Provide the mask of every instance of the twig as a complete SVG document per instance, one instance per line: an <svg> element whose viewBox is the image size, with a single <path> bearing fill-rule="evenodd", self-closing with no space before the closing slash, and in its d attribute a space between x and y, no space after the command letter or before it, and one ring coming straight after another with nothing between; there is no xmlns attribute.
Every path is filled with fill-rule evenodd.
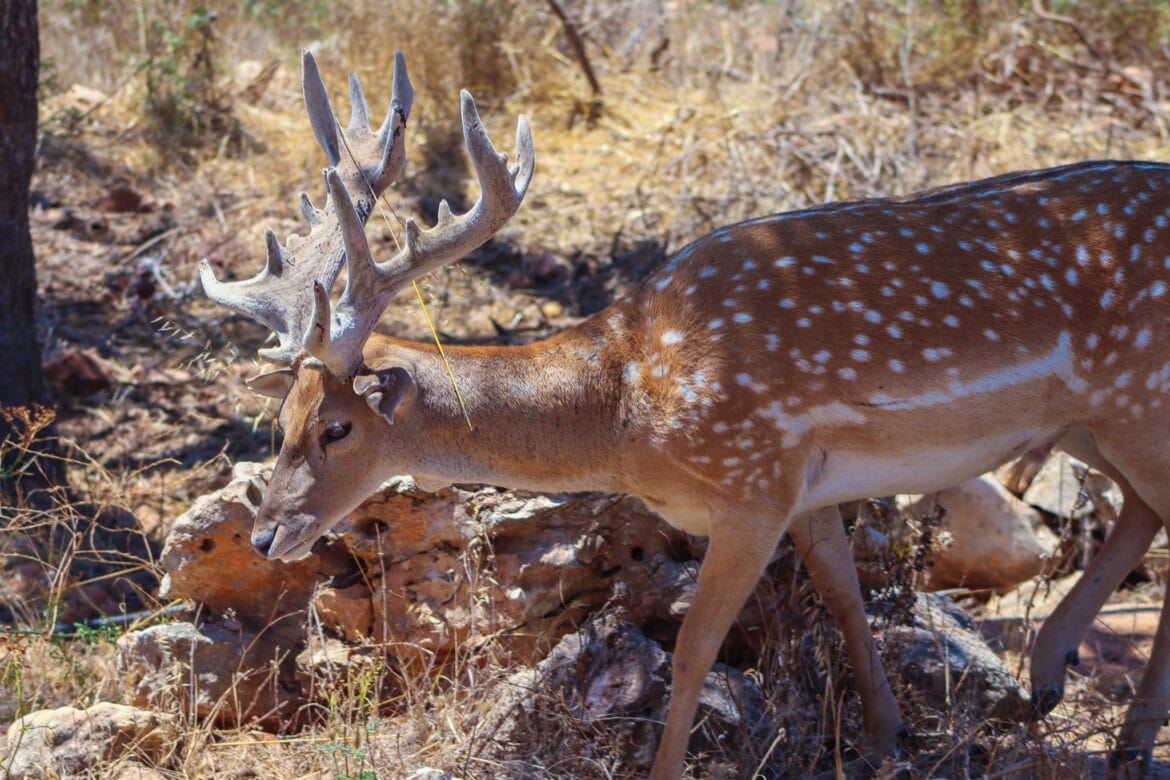
<svg viewBox="0 0 1170 780"><path fill-rule="evenodd" d="M561 22L568 40L596 99L601 96L602 90L587 56L583 42L574 24L560 5L556 0L545 0L553 12Z"/></svg>
<svg viewBox="0 0 1170 780"><path fill-rule="evenodd" d="M1063 24L1070 27L1092 56L1109 70L1114 70L1113 64L1103 56L1099 49L1093 44L1079 24L1070 17L1049 11L1043 7L1042 0L1033 0L1033 10L1039 18L1049 21Z"/></svg>
<svg viewBox="0 0 1170 780"><path fill-rule="evenodd" d="M1033 10L1040 19L1069 26L1094 59L1098 61L1104 71L1118 77L1123 83L1128 82L1138 86L1142 103L1153 119L1158 128L1159 133L1164 139L1170 132L1170 114L1162 108L1158 101L1152 80L1144 78L1132 71L1128 72L1110 58L1105 56L1092 42L1081 26L1070 17L1050 12L1043 7L1042 0L1033 0Z"/></svg>

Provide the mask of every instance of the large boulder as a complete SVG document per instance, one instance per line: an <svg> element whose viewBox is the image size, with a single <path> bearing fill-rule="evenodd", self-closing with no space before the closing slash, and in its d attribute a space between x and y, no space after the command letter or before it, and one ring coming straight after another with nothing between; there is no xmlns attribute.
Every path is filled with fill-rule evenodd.
<svg viewBox="0 0 1170 780"><path fill-rule="evenodd" d="M237 464L230 485L200 500L174 524L161 556L163 597L191 601L198 620L131 633L121 640L120 660L133 701L158 703L170 696L199 716L232 723L267 715L276 724L307 691L295 659L306 651L308 615L335 636L354 643L377 642L392 660L434 659L490 638L522 659L540 657L592 611L609 602L623 607L630 619L642 625L676 624L695 584L688 541L634 499L609 495L547 496L488 488L423 493L408 477L392 479L321 541L310 558L287 565L258 557L248 543L253 517L264 491L267 469L257 464ZM281 684L264 686L273 673Z"/></svg>
<svg viewBox="0 0 1170 780"><path fill-rule="evenodd" d="M315 548L313 557L290 564L266 561L255 554L248 541L253 516L264 488L265 468L241 463L227 488L199 500L174 526L162 554L164 597L191 599L213 617L229 613L254 632L285 616L313 608L326 628L354 642L369 638L412 652L445 653L476 637L504 635L515 649L535 649L535 637L544 637L545 651L560 635L547 629L559 625L561 632L618 592L629 594L632 619L639 622L658 616L669 617L669 607L693 580L678 566L687 549L686 536L668 527L637 500L611 495L549 496L487 488L468 490L453 488L424 494L409 477L394 478L346 518Z"/></svg>
<svg viewBox="0 0 1170 780"><path fill-rule="evenodd" d="M984 475L946 490L921 497L909 506L909 512L928 515L936 505L944 509L941 527L949 539L933 555L934 564L930 572L930 583L933 588L962 587L1005 590L1040 574L1059 544L1059 538L1044 524L1040 513L1011 494L992 475Z"/></svg>
<svg viewBox="0 0 1170 780"><path fill-rule="evenodd" d="M177 722L173 715L107 702L101 702L86 709L65 707L34 712L19 719L10 726L7 733L8 754L1 763L9 780L36 780L65 777L94 776L113 777L134 767L133 760L151 766L163 765L176 750L179 733Z"/></svg>

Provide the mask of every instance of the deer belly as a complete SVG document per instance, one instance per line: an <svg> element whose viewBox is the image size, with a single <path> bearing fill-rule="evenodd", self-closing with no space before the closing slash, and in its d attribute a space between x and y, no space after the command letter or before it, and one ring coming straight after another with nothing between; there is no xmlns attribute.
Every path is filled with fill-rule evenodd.
<svg viewBox="0 0 1170 780"><path fill-rule="evenodd" d="M1061 436L1061 429L993 433L963 442L929 443L904 449L890 449L872 452L842 449L825 451L809 460L805 469L805 489L793 513L798 514L835 503L871 497L910 493L927 493L947 488L983 473L1032 449L1049 445Z"/></svg>
<svg viewBox="0 0 1170 780"><path fill-rule="evenodd" d="M672 526L691 535L702 536L707 536L710 531L711 511L707 506L696 503L677 502L673 503L654 500L641 496L642 500L650 510L657 514Z"/></svg>

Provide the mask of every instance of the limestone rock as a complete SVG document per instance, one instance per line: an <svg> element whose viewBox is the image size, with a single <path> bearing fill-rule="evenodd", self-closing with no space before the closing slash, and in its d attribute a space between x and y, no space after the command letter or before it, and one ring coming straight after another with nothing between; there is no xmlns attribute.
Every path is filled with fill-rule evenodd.
<svg viewBox="0 0 1170 780"><path fill-rule="evenodd" d="M112 769L108 780L168 780L167 776L151 768L131 762L127 762L118 765L115 769Z"/></svg>
<svg viewBox="0 0 1170 780"><path fill-rule="evenodd" d="M454 776L448 772L433 768L426 768L425 767L417 770L409 776L408 780L455 780Z"/></svg>
<svg viewBox="0 0 1170 780"><path fill-rule="evenodd" d="M851 549L859 580L863 587L876 589L887 586L890 580L888 562L892 554L890 540L882 531L864 524L854 530L851 540Z"/></svg>
<svg viewBox="0 0 1170 780"><path fill-rule="evenodd" d="M1018 723L1030 714L1030 700L1004 663L974 630L972 620L943 596L916 593L913 625L888 627L876 633L878 645L893 680L902 682L902 688L910 692L920 706L929 712L948 713L959 721L959 734L990 719Z"/></svg>
<svg viewBox="0 0 1170 780"><path fill-rule="evenodd" d="M1048 458L1032 480L1022 497L1025 502L1056 516L1079 519L1104 508L1106 515L1114 515L1120 508L1121 500L1119 492L1103 474L1089 470L1086 465L1068 455L1058 452Z"/></svg>
<svg viewBox="0 0 1170 780"><path fill-rule="evenodd" d="M1060 541L1044 524L1038 512L1013 496L991 476L984 475L938 493L926 495L910 506L911 511L927 515L936 504L945 509L941 527L949 534L949 542L933 554L934 565L930 572L930 584L935 588L958 586L998 589L1010 588L1039 574Z"/></svg>
<svg viewBox="0 0 1170 780"><path fill-rule="evenodd" d="M338 544L361 563L373 588L374 638L407 655L451 652L458 646L492 634L523 658L546 652L564 631L619 594L629 598L621 603L635 623L668 618L668 607L694 580L679 572L678 550L686 547L686 537L668 526L636 500L612 495L550 496L487 488L471 491L454 488L429 495L419 493L409 480L398 480L389 484L339 526ZM339 594L330 594L331 606L336 604Z"/></svg>
<svg viewBox="0 0 1170 780"><path fill-rule="evenodd" d="M320 542L309 559L285 565L256 556L249 543L253 515L265 489L266 469L258 464L238 464L232 482L221 491L201 499L174 524L161 557L164 598L186 598L198 604L203 623L159 628L127 637L122 658L136 701L154 701L178 680L171 667L186 665L193 650L199 690L182 692L199 716L233 721L262 714L264 708L247 702L263 693L256 689L241 695L238 669L274 669L283 683L276 701L270 692L263 706L286 710L298 695L294 658L307 647L306 614L314 615L329 633L351 642L377 641L399 662L419 656L438 657L492 637L519 660L541 656L594 609L611 602L640 625L662 626L668 635L681 618L694 587L695 569L686 535L673 530L635 499L608 495L548 496L489 488L420 492L409 477L391 480ZM251 648L247 663L219 651L207 634L227 630L222 647Z"/></svg>
<svg viewBox="0 0 1170 780"><path fill-rule="evenodd" d="M256 554L249 542L254 514L264 490L261 469L257 464L241 463L236 466L232 481L221 491L202 497L176 521L165 542L159 565L166 572L159 592L162 598L186 598L202 604L217 615L232 609L241 619L258 626L286 614L304 609L326 562L315 556L290 564L267 561Z"/></svg>
<svg viewBox="0 0 1170 780"><path fill-rule="evenodd" d="M622 774L644 774L652 764L662 722L666 715L671 674L671 655L632 624L609 615L594 618L575 633L567 634L548 656L533 667L515 673L506 681L507 691L485 718L485 735L505 749L516 734L544 733L553 745L562 740L585 745L570 729L604 733L603 744L623 746L620 768ZM734 751L746 734L756 740L768 731L760 690L738 670L717 663L708 675L700 699L696 722L702 724L692 737L691 749L701 749L718 743L722 749ZM572 766L563 766L560 771L572 771Z"/></svg>
<svg viewBox="0 0 1170 780"><path fill-rule="evenodd" d="M355 645L327 635L311 635L306 645L295 657L295 674L305 701L319 700L342 689L353 690L381 677L387 665L387 655L384 649L367 644Z"/></svg>
<svg viewBox="0 0 1170 780"><path fill-rule="evenodd" d="M377 492L335 527L335 533L344 537L347 549L363 559L399 563L434 547L459 548L466 546L473 536L463 504L467 491L443 489L433 493L422 492L409 476L398 476L384 483Z"/></svg>
<svg viewBox="0 0 1170 780"><path fill-rule="evenodd" d="M362 582L343 588L324 586L319 588L314 597L314 604L323 625L348 641L358 643L373 636L375 613L374 606L369 587Z"/></svg>
<svg viewBox="0 0 1170 780"><path fill-rule="evenodd" d="M113 776L119 771L112 764L135 758L152 765L164 763L175 750L179 732L174 716L109 702L101 702L87 709L69 707L33 712L10 725L7 735L9 754L2 763L10 780L82 776L100 769L102 776Z"/></svg>
<svg viewBox="0 0 1170 780"><path fill-rule="evenodd" d="M258 719L261 725L286 726L293 710L303 700L290 657L291 647L280 645L279 632L260 634L241 628L234 630L212 623L196 624L181 622L156 626L123 635L118 641L117 667L125 678L128 699L138 706L150 706L166 711L181 710L202 720L231 725Z"/></svg>

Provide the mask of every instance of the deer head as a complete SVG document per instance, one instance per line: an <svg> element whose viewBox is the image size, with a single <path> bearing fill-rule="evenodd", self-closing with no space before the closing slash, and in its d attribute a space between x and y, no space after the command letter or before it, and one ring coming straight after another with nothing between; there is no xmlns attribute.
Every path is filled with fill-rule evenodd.
<svg viewBox="0 0 1170 780"><path fill-rule="evenodd" d="M390 476L362 466L388 460L372 457L374 450L388 446L390 429L401 423L415 393L409 366L366 366L362 351L390 299L405 285L462 256L490 238L517 211L535 170L531 132L524 116L518 121L514 167L491 143L468 91L460 93L464 139L481 187L481 196L465 214L454 215L445 200L440 204L436 226L425 229L407 219L403 247L384 263L373 260L364 227L382 192L402 173L405 159L404 132L414 96L401 52L395 54L390 107L379 129L371 129L368 105L357 77L350 73L351 119L343 129L333 111L313 56L306 51L302 56L304 96L310 123L330 165L324 173L328 199L320 210L302 192L300 205L311 230L307 235L291 235L282 246L271 230L266 231L267 263L254 278L236 282L219 282L206 259L199 267L204 290L212 300L255 318L274 332L278 345L260 351L260 356L287 367L257 377L250 385L259 393L283 399L279 421L285 437L270 484L256 517L251 543L266 557L289 560L306 556L316 540ZM335 303L331 294L344 265L346 285Z"/></svg>

